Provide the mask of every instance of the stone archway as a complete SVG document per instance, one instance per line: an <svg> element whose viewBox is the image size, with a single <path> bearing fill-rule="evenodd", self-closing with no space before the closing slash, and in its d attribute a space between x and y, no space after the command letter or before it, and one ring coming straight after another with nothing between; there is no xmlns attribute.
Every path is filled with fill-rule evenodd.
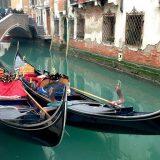
<svg viewBox="0 0 160 160"><path fill-rule="evenodd" d="M30 38L32 37L29 29L29 22L28 15L24 14L10 14L8 15L2 19L0 21L0 41L4 38L6 34L10 33L12 36L17 37L23 37Z"/></svg>
<svg viewBox="0 0 160 160"><path fill-rule="evenodd" d="M6 30L2 36L1 35L0 41L3 40L3 39L8 33L12 36L10 37L20 37L25 38L23 37L27 38L31 38L31 35L29 31L25 28L19 24L16 24L12 26Z"/></svg>

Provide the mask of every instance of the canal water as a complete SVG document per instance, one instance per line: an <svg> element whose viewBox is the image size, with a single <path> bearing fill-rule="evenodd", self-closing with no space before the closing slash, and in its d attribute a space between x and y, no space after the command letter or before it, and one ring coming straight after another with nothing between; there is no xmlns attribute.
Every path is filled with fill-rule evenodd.
<svg viewBox="0 0 160 160"><path fill-rule="evenodd" d="M104 133L85 130L68 126L66 128L67 133L65 133L62 143L57 147L53 148L40 146L21 140L11 135L1 132L0 133L0 153L1 159L6 160L57 160L129 160L160 160L160 151L159 147L160 143L160 136L155 136L120 134ZM55 51L49 52L49 44L41 41L20 41L20 50L27 60L39 69L45 69L51 71L55 70L68 75L71 81L71 85L75 87L92 93L98 96L111 100L116 100L117 98L114 89L115 84L119 83L120 81L122 90L125 96L125 105L134 107L138 111L157 111L160 107L160 86L156 85L144 80L137 79L125 74L106 69L93 63L88 62L77 57L69 57L66 59L63 53ZM0 58L11 68L16 50L16 42L11 44L2 44L0 52Z"/></svg>

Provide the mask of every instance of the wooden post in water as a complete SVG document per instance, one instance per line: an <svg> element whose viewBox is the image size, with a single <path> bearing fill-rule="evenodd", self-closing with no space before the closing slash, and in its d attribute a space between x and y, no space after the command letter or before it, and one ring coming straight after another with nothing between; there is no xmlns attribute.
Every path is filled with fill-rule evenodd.
<svg viewBox="0 0 160 160"><path fill-rule="evenodd" d="M49 50L51 51L53 43L54 38L53 35L54 33L52 29L51 32L52 36L51 34L51 40L50 49ZM53 13L54 11L54 7L52 6L50 13L51 13L51 17L55 16L54 15ZM52 27L54 28L53 25ZM50 22L51 22L51 21L50 20Z"/></svg>
<svg viewBox="0 0 160 160"><path fill-rule="evenodd" d="M69 44L69 36L70 32L69 25L68 10L68 1L66 1L66 14L67 28L67 36L66 49L66 58L68 54Z"/></svg>

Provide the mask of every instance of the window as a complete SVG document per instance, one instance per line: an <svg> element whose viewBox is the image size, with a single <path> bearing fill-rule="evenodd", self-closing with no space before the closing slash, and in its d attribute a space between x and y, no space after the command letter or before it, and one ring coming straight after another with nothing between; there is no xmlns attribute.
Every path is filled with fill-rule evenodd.
<svg viewBox="0 0 160 160"><path fill-rule="evenodd" d="M129 45L138 46L140 46L142 42L142 38L143 24L143 20L144 16L143 14L135 13L130 13L132 14L127 14L126 21L126 34L125 43Z"/></svg>
<svg viewBox="0 0 160 160"><path fill-rule="evenodd" d="M72 19L69 20L70 33L70 38L73 38L74 36L74 20Z"/></svg>
<svg viewBox="0 0 160 160"><path fill-rule="evenodd" d="M103 24L102 28L103 26L102 31L102 41L105 43L113 43L114 41L115 27L115 16L114 14L108 15L109 14L103 16Z"/></svg>
<svg viewBox="0 0 160 160"><path fill-rule="evenodd" d="M84 39L84 33L85 23L85 19L81 17L82 18L78 18L77 21L77 38L80 39Z"/></svg>
<svg viewBox="0 0 160 160"><path fill-rule="evenodd" d="M54 35L60 36L59 35L59 19L54 19Z"/></svg>

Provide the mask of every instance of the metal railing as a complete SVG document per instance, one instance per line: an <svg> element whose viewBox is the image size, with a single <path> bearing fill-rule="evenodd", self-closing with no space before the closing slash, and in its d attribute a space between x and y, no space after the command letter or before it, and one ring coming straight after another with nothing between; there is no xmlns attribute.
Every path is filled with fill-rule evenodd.
<svg viewBox="0 0 160 160"><path fill-rule="evenodd" d="M125 43L128 45L136 46L140 46L142 43L142 37L143 27L143 23L144 15L142 14L127 14L126 21L126 34Z"/></svg>
<svg viewBox="0 0 160 160"><path fill-rule="evenodd" d="M115 32L115 14L110 14L112 15L104 15L103 17L103 21L102 36L102 42L107 43L113 43L115 38L114 36Z"/></svg>
<svg viewBox="0 0 160 160"><path fill-rule="evenodd" d="M84 35L85 33L84 29L85 25L85 19L84 18L81 18L77 19L77 39L84 39Z"/></svg>

